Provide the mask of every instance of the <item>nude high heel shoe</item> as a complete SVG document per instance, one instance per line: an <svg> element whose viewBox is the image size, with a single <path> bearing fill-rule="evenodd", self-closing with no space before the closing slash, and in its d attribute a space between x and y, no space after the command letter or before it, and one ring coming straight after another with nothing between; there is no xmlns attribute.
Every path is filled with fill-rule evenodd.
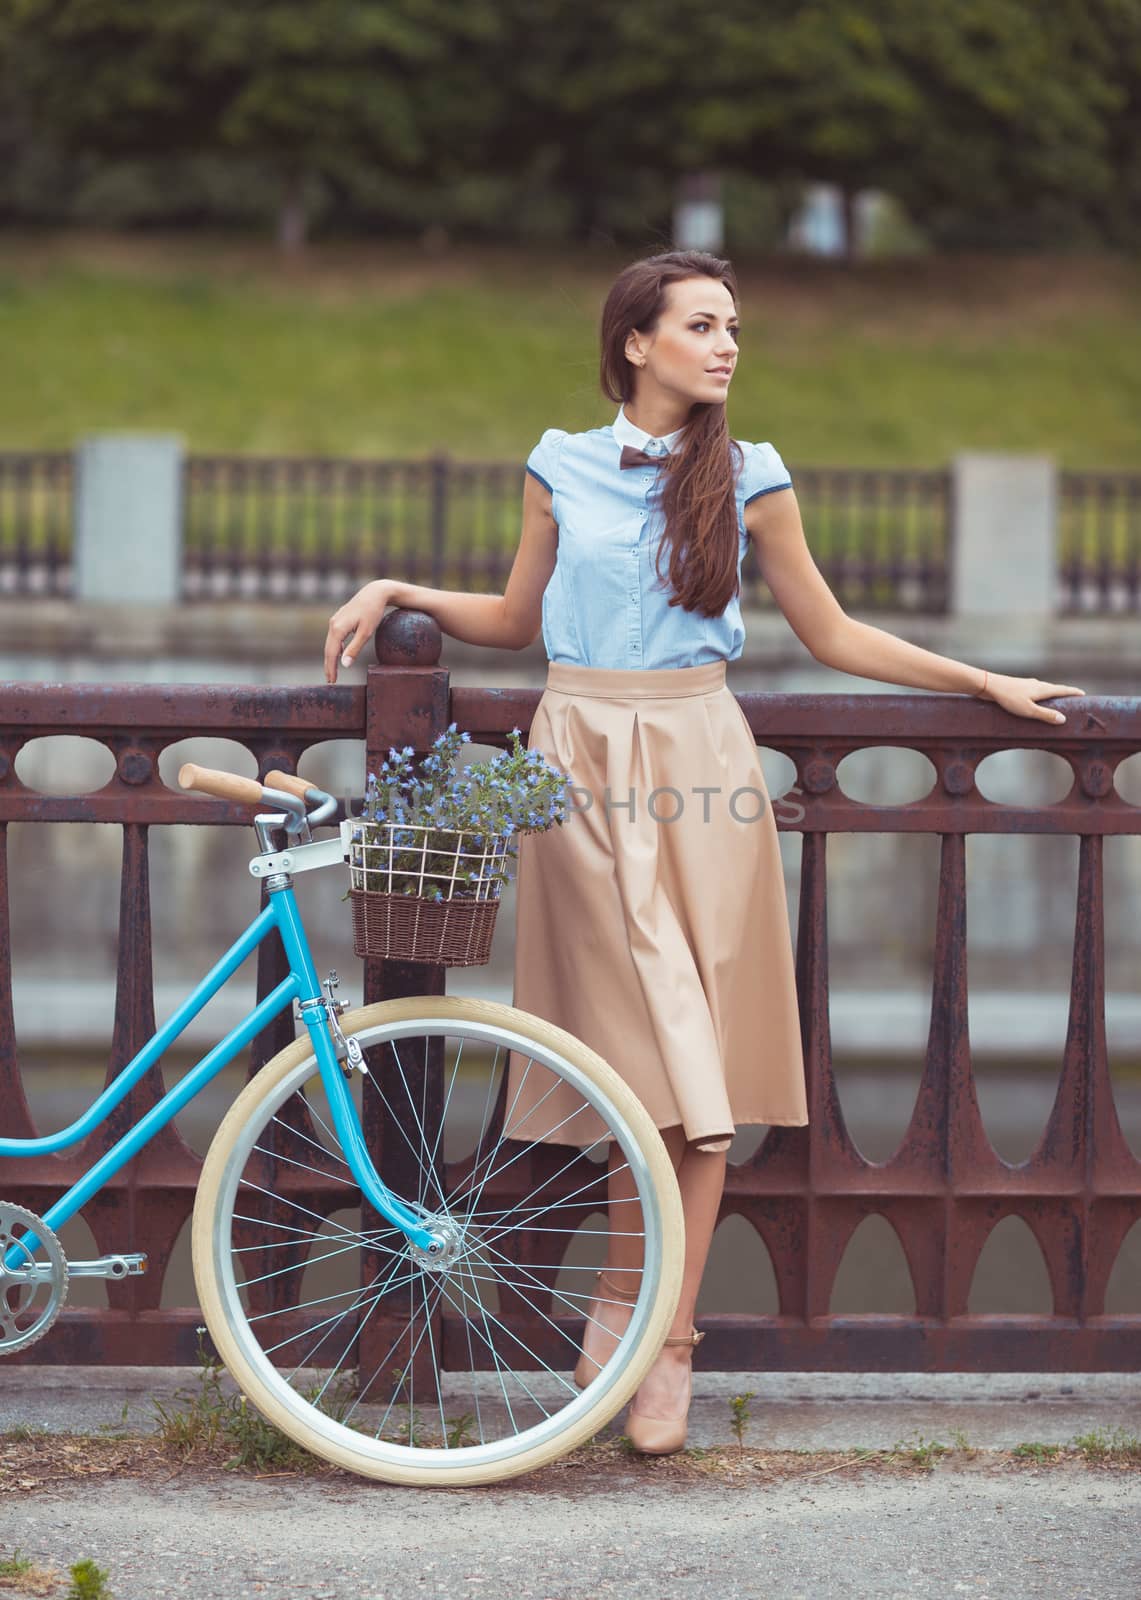
<svg viewBox="0 0 1141 1600"><path fill-rule="evenodd" d="M604 1269L595 1274L598 1288L591 1306L583 1340L584 1348L574 1369L573 1380L577 1387L584 1389L597 1375L603 1365L586 1353L585 1347L588 1336L596 1325L595 1319L600 1299L616 1300L632 1307L636 1303L637 1293L632 1294L615 1286ZM621 1333L611 1335L616 1345Z"/></svg>
<svg viewBox="0 0 1141 1600"><path fill-rule="evenodd" d="M642 1453L660 1455L677 1452L684 1448L686 1440L689 1403L687 1398L686 1413L680 1418L663 1418L650 1416L635 1410L633 1401L627 1414L626 1435L635 1449ZM689 1335L670 1337L664 1341L664 1346L690 1346L692 1351L704 1337L704 1333L693 1329ZM692 1381L692 1371L690 1367L690 1384Z"/></svg>

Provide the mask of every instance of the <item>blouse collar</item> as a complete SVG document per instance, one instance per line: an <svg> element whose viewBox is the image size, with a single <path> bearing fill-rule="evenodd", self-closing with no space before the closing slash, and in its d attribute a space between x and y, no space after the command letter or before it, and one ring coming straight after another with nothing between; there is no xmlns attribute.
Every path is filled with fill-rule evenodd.
<svg viewBox="0 0 1141 1600"><path fill-rule="evenodd" d="M622 404L612 425L614 436L619 445L626 445L645 450L648 454L657 455L670 453L684 432L684 426L656 439L630 421Z"/></svg>

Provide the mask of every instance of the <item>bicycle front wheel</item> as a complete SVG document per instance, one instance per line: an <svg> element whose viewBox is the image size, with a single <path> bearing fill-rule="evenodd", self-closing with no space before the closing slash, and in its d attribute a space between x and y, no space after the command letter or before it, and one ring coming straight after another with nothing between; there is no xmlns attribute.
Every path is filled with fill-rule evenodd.
<svg viewBox="0 0 1141 1600"><path fill-rule="evenodd" d="M341 1027L365 1049L368 1072L354 1076L352 1094L383 1181L446 1239L440 1258L430 1258L363 1200L340 1146L308 1036L284 1049L247 1085L220 1126L204 1163L194 1212L193 1255L201 1308L217 1351L248 1398L289 1436L318 1456L367 1476L423 1486L497 1481L539 1467L589 1439L626 1404L662 1345L677 1305L683 1268L684 1224L674 1169L656 1127L631 1090L599 1055L566 1031L511 1006L459 996L395 999L346 1014ZM571 1379L610 1227L627 1236L623 1259L639 1258L638 1297L625 1333L585 1391ZM514 1136L507 1067L509 1051L525 1062L527 1140ZM606 1131L585 1149L557 1141L576 1107ZM617 1215L607 1217L609 1141L624 1189Z"/></svg>

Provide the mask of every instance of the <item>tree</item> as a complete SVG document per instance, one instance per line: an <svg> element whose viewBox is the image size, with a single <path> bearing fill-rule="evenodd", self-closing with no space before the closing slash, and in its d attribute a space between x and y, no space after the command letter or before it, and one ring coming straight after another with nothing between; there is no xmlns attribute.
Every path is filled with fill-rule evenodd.
<svg viewBox="0 0 1141 1600"><path fill-rule="evenodd" d="M492 38L497 26L493 0L247 0L239 7L208 0L30 0L13 0L1 43L11 76L21 83L24 104L34 107L35 125L76 155L161 157L215 150L257 159L274 175L280 192L279 237L285 248L298 248L306 233L305 185L312 176L335 176L361 160L382 163L395 172L429 176L479 141L487 114L486 86L472 70L470 47Z"/></svg>
<svg viewBox="0 0 1141 1600"><path fill-rule="evenodd" d="M1061 220L1088 218L1113 186L1107 127L1121 100L1113 79L1108 38L1083 0L923 0L775 0L760 22L749 0L722 0L715 63L688 118L721 159L764 175L834 182L850 197L860 188L878 187L895 194L935 242L949 244L1004 238L1028 244L1046 242Z"/></svg>

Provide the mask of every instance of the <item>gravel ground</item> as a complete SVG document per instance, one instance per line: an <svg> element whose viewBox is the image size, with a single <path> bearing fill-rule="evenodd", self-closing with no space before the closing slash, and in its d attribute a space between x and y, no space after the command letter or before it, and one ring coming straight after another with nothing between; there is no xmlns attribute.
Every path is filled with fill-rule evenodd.
<svg viewBox="0 0 1141 1600"><path fill-rule="evenodd" d="M2 1542L58 1570L87 1555L108 1571L113 1600L152 1600L183 1593L210 1600L287 1596L292 1600L402 1600L411 1596L568 1600L613 1595L635 1600L679 1600L713 1594L720 1600L1064 1600L1136 1600L1141 1587L1141 1474L1081 1468L952 1471L891 1477L868 1474L776 1482L665 1482L660 1469L609 1472L543 1492L542 1477L487 1489L422 1492L354 1482L188 1478L153 1484L129 1480L10 1498L3 1503Z"/></svg>

